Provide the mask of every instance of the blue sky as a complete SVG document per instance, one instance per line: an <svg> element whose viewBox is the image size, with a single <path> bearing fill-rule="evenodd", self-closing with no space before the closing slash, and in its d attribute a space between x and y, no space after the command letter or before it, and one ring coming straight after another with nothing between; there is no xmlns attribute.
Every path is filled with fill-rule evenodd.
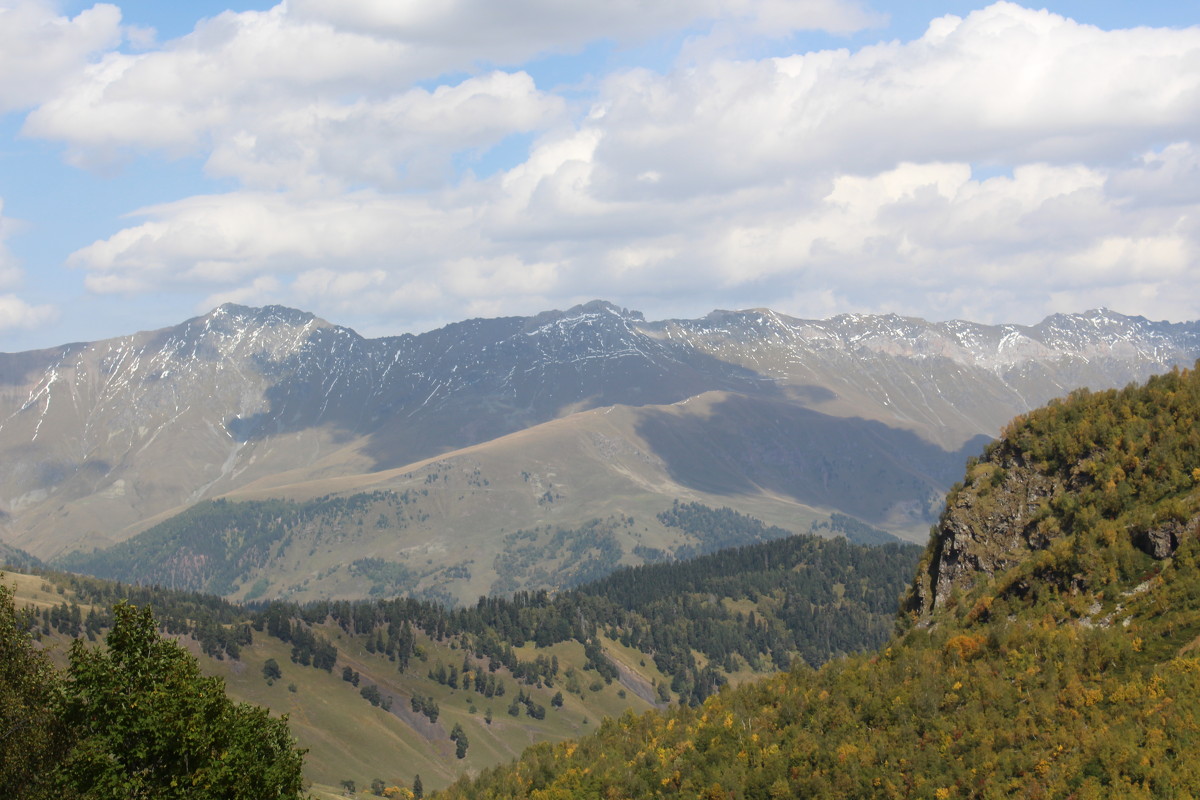
<svg viewBox="0 0 1200 800"><path fill-rule="evenodd" d="M17 351L171 325L223 302L295 305L371 336L423 330L465 317L531 313L600 297L659 318L762 305L803 318L863 311L1029 324L1050 313L1098 307L1174 320L1200 318L1200 21L1195 3L1061 2L1047 4L817 0L622 0L588 5L452 0L440 4L294 0L286 4L0 1L0 351Z"/></svg>

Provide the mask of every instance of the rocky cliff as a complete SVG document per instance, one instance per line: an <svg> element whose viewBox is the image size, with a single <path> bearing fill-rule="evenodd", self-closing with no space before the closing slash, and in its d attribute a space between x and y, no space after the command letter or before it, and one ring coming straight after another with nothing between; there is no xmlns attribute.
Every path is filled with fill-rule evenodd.
<svg viewBox="0 0 1200 800"><path fill-rule="evenodd" d="M1066 400L1016 419L979 459L969 461L964 481L951 489L903 609L928 622L936 611L991 581L990 594L1018 598L1030 592L1032 577L1068 593L1083 594L1116 579L1117 573L1144 568L1143 558L1162 560L1172 556L1183 539L1200 531L1200 469L1195 466L1200 445L1200 382L1194 369L1152 378L1147 385L1096 393L1078 391ZM1096 565L1107 565L1108 575Z"/></svg>

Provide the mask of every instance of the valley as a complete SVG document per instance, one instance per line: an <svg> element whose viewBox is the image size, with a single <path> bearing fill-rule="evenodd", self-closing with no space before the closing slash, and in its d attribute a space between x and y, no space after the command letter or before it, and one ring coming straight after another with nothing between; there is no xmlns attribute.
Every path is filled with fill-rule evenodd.
<svg viewBox="0 0 1200 800"><path fill-rule="evenodd" d="M880 786L967 790L980 770L1015 770L1007 785L1035 788L1052 779L1095 789L1141 774L1123 755L1106 768L1088 766L1108 734L1088 738L1078 729L1125 731L1103 715L1112 707L1169 686L1183 716L1161 718L1177 737L1190 718L1191 697L1176 679L1187 644L1196 638L1190 555L1196 546L1196 373L1177 369L1120 391L1078 391L1011 420L995 441L965 462L965 479L953 486L925 554L861 519L882 513L883 504L861 506L861 516L841 514L835 481L821 483L830 501L801 534L734 509L677 497L648 518L654 503L584 520L555 512L569 499L598 514L604 495L672 473L675 487L699 485L725 468L761 490L771 482L754 465L785 463L781 440L806 447L820 440L809 409L774 408L771 425L789 436L739 445L711 421L732 396L710 393L677 406L585 410L406 468L328 478L263 483L199 503L105 549L61 555L55 563L96 578L52 570L13 549L19 620L60 665L71 638L101 639L119 599L155 608L162 631L187 648L232 696L288 715L291 732L309 753L304 773L316 792L334 796L350 787L423 785L459 796L519 796L540 786L577 794L576 747L609 783L638 796L654 786L735 785L809 792L867 777ZM1080 739L1086 751L1062 760L1063 772L1019 765L1042 751L1006 741L1015 766L1001 766L994 747L939 714L953 712L980 719L970 730L995 730L987 709L1009 705L1010 683L1035 699L1028 725L1052 725L1051 743ZM814 724L861 770L780 771L778 736L809 737ZM610 433L639 412L671 416L671 424L638 440L644 447L626 448ZM911 731L921 719L962 766L948 770L909 750L931 734ZM559 468L504 475L504 454L520 451ZM901 451L914 434L868 422L877 447ZM608 484L587 485L596 470L571 471L580 451L613 465ZM482 519L474 540L440 524L474 506ZM863 714L883 728L890 744L880 751L856 735ZM853 437L834 425L843 453L855 458ZM804 758L825 764L831 752L815 744ZM542 764L534 783L521 776L532 758ZM558 427L575 435L576 450L563 450ZM638 748L643 741L662 744L649 762ZM695 471L699 447L717 466ZM640 767L631 773L610 760L614 754ZM729 721L741 718L741 731L725 742ZM542 524L517 526L536 507ZM411 528L423 544L398 546ZM1048 672L1036 653L1056 652ZM674 446L687 455L663 467ZM897 598L907 584L897 629ZM648 446L657 434L674 444ZM919 450L900 463L920 464ZM495 525L508 511L513 527ZM1150 749L1165 765L1173 756Z"/></svg>
<svg viewBox="0 0 1200 800"><path fill-rule="evenodd" d="M881 642L890 632L896 600L921 551L903 544L866 546L812 536L781 537L687 561L622 570L606 579L556 594L519 592L510 600L499 596L462 609L388 594L375 600L236 606L217 597L155 587L136 587L53 572L3 575L46 652L61 664L71 637L102 640L110 620L108 608L121 598L154 609L164 630L198 658L205 673L222 678L231 697L286 714L300 745L306 748L305 777L331 796L346 779L364 787L376 779L409 787L417 774L429 789L447 785L459 775L510 761L530 745L582 736L608 717L679 703L700 702L724 684L738 684L797 662L816 664ZM694 506L675 509L679 516L750 539L762 533L762 524L737 514ZM457 727L468 744L461 756L450 736Z"/></svg>

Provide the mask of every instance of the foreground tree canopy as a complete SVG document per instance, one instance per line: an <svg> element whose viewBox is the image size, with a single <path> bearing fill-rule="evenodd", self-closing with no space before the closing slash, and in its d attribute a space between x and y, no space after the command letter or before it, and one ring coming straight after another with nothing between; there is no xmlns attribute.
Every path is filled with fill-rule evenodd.
<svg viewBox="0 0 1200 800"><path fill-rule="evenodd" d="M79 639L72 644L67 674L57 674L33 645L15 611L10 590L0 587L0 737L0 796L8 798L73 797L111 800L134 798L227 799L299 798L302 790L302 751L297 750L284 720L270 717L266 710L229 700L220 679L202 676L195 658L175 643L159 636L152 612L126 604L117 605L105 648L89 648Z"/></svg>
<svg viewBox="0 0 1200 800"><path fill-rule="evenodd" d="M58 677L44 654L34 648L24 625L20 624L14 609L12 591L0 583L0 797L22 797L22 791L31 790L39 784L47 771L66 750L65 726L52 707Z"/></svg>

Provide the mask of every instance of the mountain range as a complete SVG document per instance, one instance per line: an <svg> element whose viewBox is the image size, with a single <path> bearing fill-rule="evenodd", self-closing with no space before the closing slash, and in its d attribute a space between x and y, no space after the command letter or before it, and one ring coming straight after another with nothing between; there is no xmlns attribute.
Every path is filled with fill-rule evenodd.
<svg viewBox="0 0 1200 800"><path fill-rule="evenodd" d="M160 564L168 547L172 574L189 575L192 588L211 588L216 562L226 559L220 593L236 598L358 596L370 585L464 602L492 591L556 586L589 577L572 573L567 563L588 552L599 570L727 546L663 521L675 500L730 507L788 531L823 530L834 513L921 542L964 463L1012 417L1080 387L1120 387L1200 357L1200 323L1154 322L1105 310L1052 316L1033 326L937 322L894 316L844 315L821 321L794 319L768 310L716 311L698 320L645 321L641 314L598 301L534 316L468 320L423 334L369 339L298 310L227 305L171 328L26 353L0 354L0 541L41 558L88 569L88 559L121 543L144 562ZM221 554L189 547L183 512L205 518L224 548ZM284 503L291 514L262 515L271 503ZM388 579L363 581L364 568ZM218 497L228 506L195 506Z"/></svg>

